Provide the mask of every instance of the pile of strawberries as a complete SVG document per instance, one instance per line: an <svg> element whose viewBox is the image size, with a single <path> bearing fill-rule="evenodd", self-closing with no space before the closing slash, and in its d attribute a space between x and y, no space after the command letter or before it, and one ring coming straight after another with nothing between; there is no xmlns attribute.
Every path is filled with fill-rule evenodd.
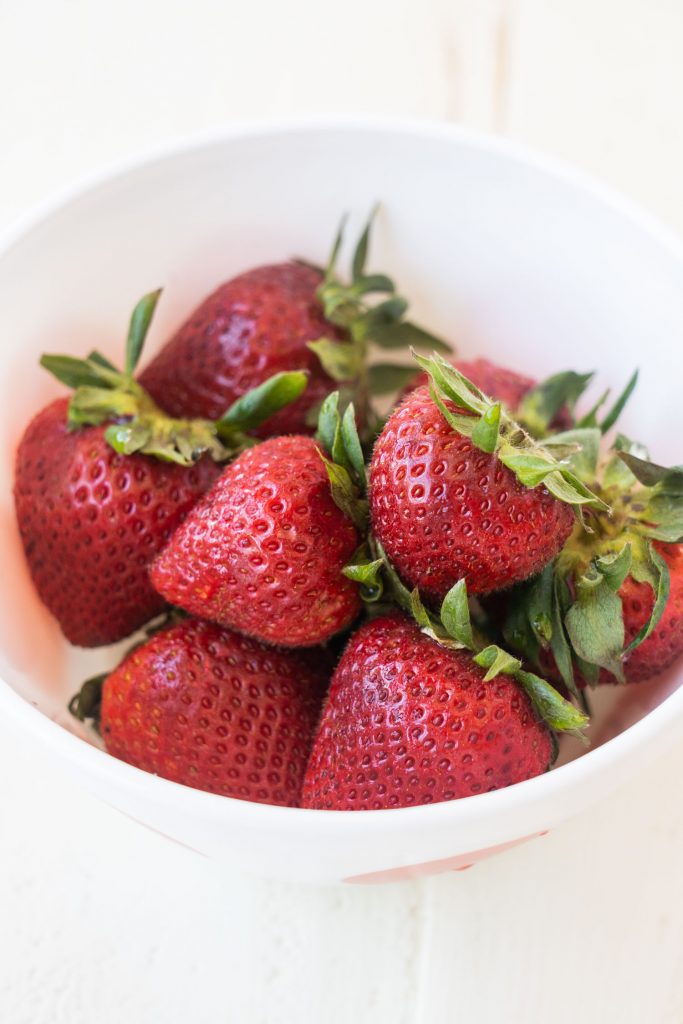
<svg viewBox="0 0 683 1024"><path fill-rule="evenodd" d="M349 284L336 276L341 231L326 269L298 261L257 268L218 287L139 375L135 374L159 292L144 296L132 315L123 372L94 350L86 359L45 355L42 364L73 391L41 411L28 426L17 451L15 489L17 520L35 587L71 643L86 647L106 645L139 634L118 667L86 682L69 706L78 718L95 722L108 752L146 771L213 793L267 803L325 809L379 809L461 798L511 785L549 770L562 732L583 735L589 720L586 686L645 681L670 666L683 648L683 470L654 465L643 448L612 430L636 379L605 413L606 394L580 418L575 409L592 375L562 372L541 383L481 359L467 363L446 360L447 346L406 318L407 304L386 275L366 273L369 224L355 249ZM432 351L411 364L377 362L376 349ZM374 398L401 392L397 406L383 419Z"/></svg>

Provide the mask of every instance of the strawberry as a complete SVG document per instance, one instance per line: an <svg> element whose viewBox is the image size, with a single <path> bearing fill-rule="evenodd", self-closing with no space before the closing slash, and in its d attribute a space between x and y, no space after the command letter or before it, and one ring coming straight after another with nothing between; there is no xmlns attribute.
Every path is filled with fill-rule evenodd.
<svg viewBox="0 0 683 1024"><path fill-rule="evenodd" d="M556 555L571 532L574 520L570 504L602 504L569 472L536 444L501 410L500 404L493 405L450 365L439 359L423 362L434 377L434 398L425 386L414 391L390 417L375 446L370 469L370 503L373 532L402 579L432 603L441 599L455 582L464 578L471 593L487 593L536 574Z"/></svg>
<svg viewBox="0 0 683 1024"><path fill-rule="evenodd" d="M468 651L446 649L418 629L417 625L399 612L374 618L352 636L334 675L304 779L301 801L302 807L350 810L400 807L461 798L497 789L537 776L549 768L553 754L552 734L537 716L529 698L513 678L501 674L490 680Z"/></svg>
<svg viewBox="0 0 683 1024"><path fill-rule="evenodd" d="M67 428L68 398L57 399L35 417L29 425L17 450L15 476L15 501L18 524L32 578L41 599L57 619L65 635L73 644L89 647L112 643L129 635L162 610L165 603L150 584L148 572L152 560L219 472L218 466L208 458L188 467L163 462L144 455L120 455L106 442L104 425L71 431Z"/></svg>
<svg viewBox="0 0 683 1024"><path fill-rule="evenodd" d="M581 449L566 457L609 505L611 514L595 509L586 514L586 530L579 522L555 561L546 567L540 577L512 591L503 614L503 632L509 645L573 692L589 683L642 682L666 670L683 650L683 470L656 466L643 457L644 451L620 436L606 465L599 463L600 430L590 428L563 435L565 442L574 440Z"/></svg>
<svg viewBox="0 0 683 1024"><path fill-rule="evenodd" d="M233 406L216 424L205 421L173 421L163 415L131 376L159 294L155 293L142 299L133 313L128 341L125 373L121 373L96 353L85 360L59 356L44 356L41 363L76 390L71 399L58 399L38 414L26 429L17 451L14 494L18 524L32 578L41 598L58 620L67 639L80 646L98 646L121 640L161 611L165 603L149 582L149 566L188 512L219 474L216 462L230 457L247 443L242 429L300 393L306 382L303 375L278 375Z"/></svg>
<svg viewBox="0 0 683 1024"><path fill-rule="evenodd" d="M277 650L213 624L194 618L158 632L131 652L105 680L101 691L100 730L108 752L132 765L181 784L227 796L270 804L296 805L330 667L323 652ZM71 709L80 719L93 714L77 696Z"/></svg>
<svg viewBox="0 0 683 1024"><path fill-rule="evenodd" d="M369 344L392 348L411 345L449 351L448 345L403 318L409 303L395 293L394 284L386 275L364 273L373 213L355 248L350 285L341 283L336 275L336 264L342 240L344 222L338 233L327 266L324 270L297 261L257 267L220 285L191 315L141 374L140 383L159 404L172 415L215 419L233 402L277 371L306 370L310 382L303 396L253 432L263 438L285 433L312 434L321 402L340 385L356 393L360 425L369 416L368 394L385 392L383 368L366 366ZM385 296L384 300L368 306L368 295ZM390 377L406 368L385 367Z"/></svg>
<svg viewBox="0 0 683 1024"><path fill-rule="evenodd" d="M171 415L216 419L239 397L278 371L306 370L310 384L301 398L275 416L259 431L262 436L310 431L307 416L336 385L308 344L326 336L338 343L341 339L341 331L326 320L316 292L323 280L322 275L310 267L291 262L256 268L222 284L196 309L140 375L140 382L156 402Z"/></svg>
<svg viewBox="0 0 683 1024"><path fill-rule="evenodd" d="M301 436L271 438L242 453L223 473L202 501L198 503L152 566L152 583L165 599L186 610L272 644L287 646L311 646L324 642L351 623L361 609L357 587L340 572L360 542L357 528L335 503L320 448L313 439Z"/></svg>

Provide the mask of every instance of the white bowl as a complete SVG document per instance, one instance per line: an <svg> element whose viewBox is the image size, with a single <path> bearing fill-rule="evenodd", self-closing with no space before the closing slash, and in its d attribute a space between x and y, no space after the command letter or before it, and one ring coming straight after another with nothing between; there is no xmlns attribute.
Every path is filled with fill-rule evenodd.
<svg viewBox="0 0 683 1024"><path fill-rule="evenodd" d="M322 882L380 880L467 866L479 857L550 828L611 790L672 739L683 724L683 689L676 690L676 671L656 683L602 693L590 751L543 776L498 792L449 803L389 811L325 812L264 806L198 792L141 772L105 754L69 718L64 706L83 678L114 663L114 652L70 650L35 597L19 546L11 496L14 448L27 418L60 390L36 362L43 351L83 354L95 345L118 360L131 307L140 295L162 284L165 290L149 340L152 350L220 280L253 265L298 254L322 261L342 210L353 210L356 227L377 197L384 204L376 226L371 266L391 272L414 302L414 316L457 342L462 355L483 353L538 375L566 367L597 370L606 384L622 385L634 364L641 366L641 383L622 426L648 443L659 460L677 461L680 343L683 332L683 247L672 235L624 202L573 173L504 143L440 125L355 122L232 129L179 147L75 190L22 226L0 251L1 404L0 529L0 714L13 720L96 794L140 822L230 866L278 877Z"/></svg>

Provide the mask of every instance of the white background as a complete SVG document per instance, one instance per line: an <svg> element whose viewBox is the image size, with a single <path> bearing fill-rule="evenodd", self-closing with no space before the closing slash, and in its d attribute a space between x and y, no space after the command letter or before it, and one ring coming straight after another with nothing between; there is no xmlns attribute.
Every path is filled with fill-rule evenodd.
<svg viewBox="0 0 683 1024"><path fill-rule="evenodd" d="M669 754L610 799L540 840L458 874L386 888L320 890L225 876L216 866L133 823L48 773L37 754L0 722L0 1021L4 1024L318 1024L537 1023L680 1024L683 1020L683 750ZM105 164L178 135L257 116L316 113L387 113L451 119L504 133L571 160L617 185L683 231L683 4L676 0L356 0L330 5L321 0L192 1L168 0L0 0L0 229L46 195Z"/></svg>

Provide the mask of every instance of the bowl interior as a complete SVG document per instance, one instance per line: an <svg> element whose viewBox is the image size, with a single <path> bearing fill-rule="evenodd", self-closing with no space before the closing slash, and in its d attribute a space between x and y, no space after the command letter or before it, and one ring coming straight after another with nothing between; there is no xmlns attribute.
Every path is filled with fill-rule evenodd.
<svg viewBox="0 0 683 1024"><path fill-rule="evenodd" d="M659 461L677 461L677 341L683 334L683 261L678 250L645 224L574 181L492 144L437 130L346 127L246 133L191 147L132 169L78 193L40 219L0 255L0 505L3 578L0 587L0 673L19 694L65 728L78 731L65 710L66 701L84 678L114 663L115 652L70 650L33 592L18 541L11 497L14 449L27 419L61 389L37 365L42 351L84 354L94 346L119 361L130 311L139 295L161 285L165 289L147 345L151 354L213 286L244 268L297 255L323 262L342 211L351 211L351 237L376 199L382 200L371 252L371 268L389 271L413 304L413 316L456 344L462 356L481 354L539 376L567 367L598 371L600 386L621 387L636 364L642 369L639 387L620 428L648 444ZM651 685L599 694L593 740L596 745L640 719L676 686L675 671Z"/></svg>

